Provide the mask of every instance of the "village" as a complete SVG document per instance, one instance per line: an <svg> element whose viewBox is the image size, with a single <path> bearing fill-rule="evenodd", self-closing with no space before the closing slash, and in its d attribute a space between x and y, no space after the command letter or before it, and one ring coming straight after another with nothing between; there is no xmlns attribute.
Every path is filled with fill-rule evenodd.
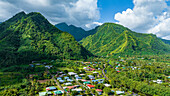
<svg viewBox="0 0 170 96"><path fill-rule="evenodd" d="M33 67L38 66L42 66L46 68L46 71L43 73L46 74L45 78L39 80L40 76L37 75L39 74L34 74L30 75L31 80L33 80L33 82L38 82L43 85L43 84L47 86L45 87L43 86L41 91L40 91L35 95L40 96L47 96L45 95L54 96L89 96L87 95L94 96L115 96L121 95L136 96L140 95L135 92L130 91L126 89L126 90L120 87L121 88L115 88L113 83L112 82L108 77L108 72L111 72L116 74L120 74L127 71L127 70L132 71L136 71L141 70L142 67L132 61L128 62L127 61L129 60L125 60L121 58L118 60L114 61L114 62L109 60L104 62L102 60L97 62L90 62L76 61L72 62L72 64L67 63L65 67L59 67L54 65L56 64L48 63L39 63L31 62L34 63L29 65ZM154 80L150 80L149 82L151 82L155 84L161 84L165 81L158 79ZM141 59L142 60L145 58L137 58L137 60ZM145 65L152 65L152 63L149 63ZM53 59L51 62L55 62Z"/></svg>

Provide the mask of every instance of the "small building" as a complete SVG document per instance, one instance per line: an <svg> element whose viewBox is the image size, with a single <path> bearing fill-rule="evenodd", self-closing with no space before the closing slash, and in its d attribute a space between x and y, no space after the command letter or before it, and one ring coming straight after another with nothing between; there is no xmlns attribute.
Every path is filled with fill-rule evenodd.
<svg viewBox="0 0 170 96"><path fill-rule="evenodd" d="M64 80L59 80L60 83L64 83Z"/></svg>
<svg viewBox="0 0 170 96"><path fill-rule="evenodd" d="M50 92L39 92L39 96L41 96L52 95L52 93Z"/></svg>
<svg viewBox="0 0 170 96"><path fill-rule="evenodd" d="M77 73L72 72L68 72L68 73L70 76L77 75Z"/></svg>
<svg viewBox="0 0 170 96"><path fill-rule="evenodd" d="M60 90L56 90L58 91L54 91L54 96L58 95L62 95L64 92Z"/></svg>
<svg viewBox="0 0 170 96"><path fill-rule="evenodd" d="M68 83L64 83L64 85L69 86L73 84L69 82Z"/></svg>
<svg viewBox="0 0 170 96"><path fill-rule="evenodd" d="M77 75L75 75L75 77L80 77Z"/></svg>
<svg viewBox="0 0 170 96"><path fill-rule="evenodd" d="M93 72L93 74L98 74L98 72Z"/></svg>
<svg viewBox="0 0 170 96"><path fill-rule="evenodd" d="M91 84L91 83L87 81L88 82L83 82L83 84Z"/></svg>
<svg viewBox="0 0 170 96"><path fill-rule="evenodd" d="M98 84L98 80L92 80L92 82L97 82Z"/></svg>
<svg viewBox="0 0 170 96"><path fill-rule="evenodd" d="M71 79L67 79L67 81L72 82L74 80Z"/></svg>
<svg viewBox="0 0 170 96"><path fill-rule="evenodd" d="M96 89L97 93L100 95L102 95L102 90L100 89Z"/></svg>
<svg viewBox="0 0 170 96"><path fill-rule="evenodd" d="M79 92L84 91L80 88L78 89L72 89L72 91L76 91Z"/></svg>
<svg viewBox="0 0 170 96"><path fill-rule="evenodd" d="M92 89L96 86L88 84L87 87L90 89Z"/></svg>
<svg viewBox="0 0 170 96"><path fill-rule="evenodd" d="M77 87L75 86L67 86L68 89L75 89Z"/></svg>
<svg viewBox="0 0 170 96"><path fill-rule="evenodd" d="M49 69L53 67L53 65L47 65L44 67Z"/></svg>
<svg viewBox="0 0 170 96"><path fill-rule="evenodd" d="M84 77L86 75L84 74L80 74L80 76Z"/></svg>
<svg viewBox="0 0 170 96"><path fill-rule="evenodd" d="M60 77L58 77L57 80L62 80L62 78Z"/></svg>
<svg viewBox="0 0 170 96"><path fill-rule="evenodd" d="M95 78L94 76L90 75L87 76L92 80L96 79Z"/></svg>
<svg viewBox="0 0 170 96"><path fill-rule="evenodd" d="M76 77L76 79L77 81L82 79L82 77Z"/></svg>
<svg viewBox="0 0 170 96"><path fill-rule="evenodd" d="M124 91L116 91L116 94L121 95L125 93Z"/></svg>
<svg viewBox="0 0 170 96"><path fill-rule="evenodd" d="M69 79L69 77L64 77L64 79Z"/></svg>
<svg viewBox="0 0 170 96"><path fill-rule="evenodd" d="M111 87L111 85L109 84L103 84L107 87Z"/></svg>
<svg viewBox="0 0 170 96"><path fill-rule="evenodd" d="M58 89L54 86L49 86L51 87L47 87L46 90L46 91L50 91Z"/></svg>

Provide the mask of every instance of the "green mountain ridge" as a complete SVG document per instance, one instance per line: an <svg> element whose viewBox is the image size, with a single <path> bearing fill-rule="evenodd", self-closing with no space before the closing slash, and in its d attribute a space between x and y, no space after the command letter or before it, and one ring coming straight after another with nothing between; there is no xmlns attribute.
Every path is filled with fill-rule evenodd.
<svg viewBox="0 0 170 96"><path fill-rule="evenodd" d="M79 41L88 36L91 35L95 34L96 32L97 27L91 30L87 31L86 31L80 27L77 27L73 25L68 25L65 23L61 23L54 25L59 29L65 32L67 32L74 36L77 41Z"/></svg>
<svg viewBox="0 0 170 96"><path fill-rule="evenodd" d="M166 44L169 44L170 46L170 40L163 39L159 38Z"/></svg>
<svg viewBox="0 0 170 96"><path fill-rule="evenodd" d="M55 58L64 59L84 59L88 57L93 55L88 51L81 45L78 43L72 35L66 32L61 31L51 24L49 23L47 19L39 13L35 12L34 12L27 14L23 13L25 12L20 12L8 20L0 24L0 66L4 66L3 67L12 65L17 64L22 64L27 63L33 60L48 59L57 59Z"/></svg>
<svg viewBox="0 0 170 96"><path fill-rule="evenodd" d="M122 26L122 25L111 23L105 23L98 28L96 33L87 37L80 41L80 42L83 46L94 54L96 55L103 56L108 56L118 54L125 54L129 55L134 54L159 54L163 53L170 52L170 46L164 43L163 41L156 37L156 35L150 34L146 34L138 33L134 32L127 28Z"/></svg>

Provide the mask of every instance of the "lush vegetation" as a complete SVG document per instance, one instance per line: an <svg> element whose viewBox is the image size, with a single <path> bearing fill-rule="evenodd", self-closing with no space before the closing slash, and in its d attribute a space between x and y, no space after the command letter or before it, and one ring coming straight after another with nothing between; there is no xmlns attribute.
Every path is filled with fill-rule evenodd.
<svg viewBox="0 0 170 96"><path fill-rule="evenodd" d="M169 44L170 46L170 40L161 39L165 44Z"/></svg>
<svg viewBox="0 0 170 96"><path fill-rule="evenodd" d="M1 24L0 25L0 67L6 67L11 65L22 64L27 64L33 60L50 59L58 58L61 59L84 59L88 57L86 56L92 56L92 54L76 41L74 37L68 33L64 32L61 31L51 24L39 13L34 12L27 14L23 13L25 12L20 12L13 17L6 21Z"/></svg>
<svg viewBox="0 0 170 96"><path fill-rule="evenodd" d="M103 56L109 56L113 54L124 54L128 55L135 54L159 54L167 52L170 52L170 46L161 41L161 40L154 35L152 34L143 34L134 32L120 25L112 23L105 23L97 29L97 32L93 35L91 35L80 41L84 47L91 51L93 54Z"/></svg>
<svg viewBox="0 0 170 96"><path fill-rule="evenodd" d="M125 91L128 90L135 92L142 95L167 96L170 94L169 83L169 77L168 79L170 68L167 66L170 66L169 63L169 59L168 61L169 56L164 55L159 57L163 57L167 58L168 62L166 62L166 63L161 60L157 56L153 57L148 56L144 57L134 57L130 58L130 57L122 59L123 58L112 59L106 66L105 70L107 70L107 75L109 78L111 82L111 85L116 88L120 88ZM159 79L163 81L160 85L152 81L157 80ZM121 72L117 72L118 69ZM119 60L124 60L122 61Z"/></svg>
<svg viewBox="0 0 170 96"><path fill-rule="evenodd" d="M61 23L54 25L59 29L65 32L67 32L74 36L77 41L79 41L88 36L91 35L95 34L96 32L97 27L94 29L87 31L86 31L80 27L77 27L73 25L69 25L69 26L65 23Z"/></svg>

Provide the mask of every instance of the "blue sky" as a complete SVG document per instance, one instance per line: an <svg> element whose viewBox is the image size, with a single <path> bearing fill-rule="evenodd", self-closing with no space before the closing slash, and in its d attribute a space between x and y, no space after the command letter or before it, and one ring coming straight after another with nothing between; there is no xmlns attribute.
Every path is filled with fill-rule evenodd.
<svg viewBox="0 0 170 96"><path fill-rule="evenodd" d="M99 21L100 22L104 22L102 23L107 22L116 22L115 18L114 20L114 15L119 12L125 11L127 8L131 8L132 9L134 7L133 0L98 0L98 6L100 11L101 17Z"/></svg>

